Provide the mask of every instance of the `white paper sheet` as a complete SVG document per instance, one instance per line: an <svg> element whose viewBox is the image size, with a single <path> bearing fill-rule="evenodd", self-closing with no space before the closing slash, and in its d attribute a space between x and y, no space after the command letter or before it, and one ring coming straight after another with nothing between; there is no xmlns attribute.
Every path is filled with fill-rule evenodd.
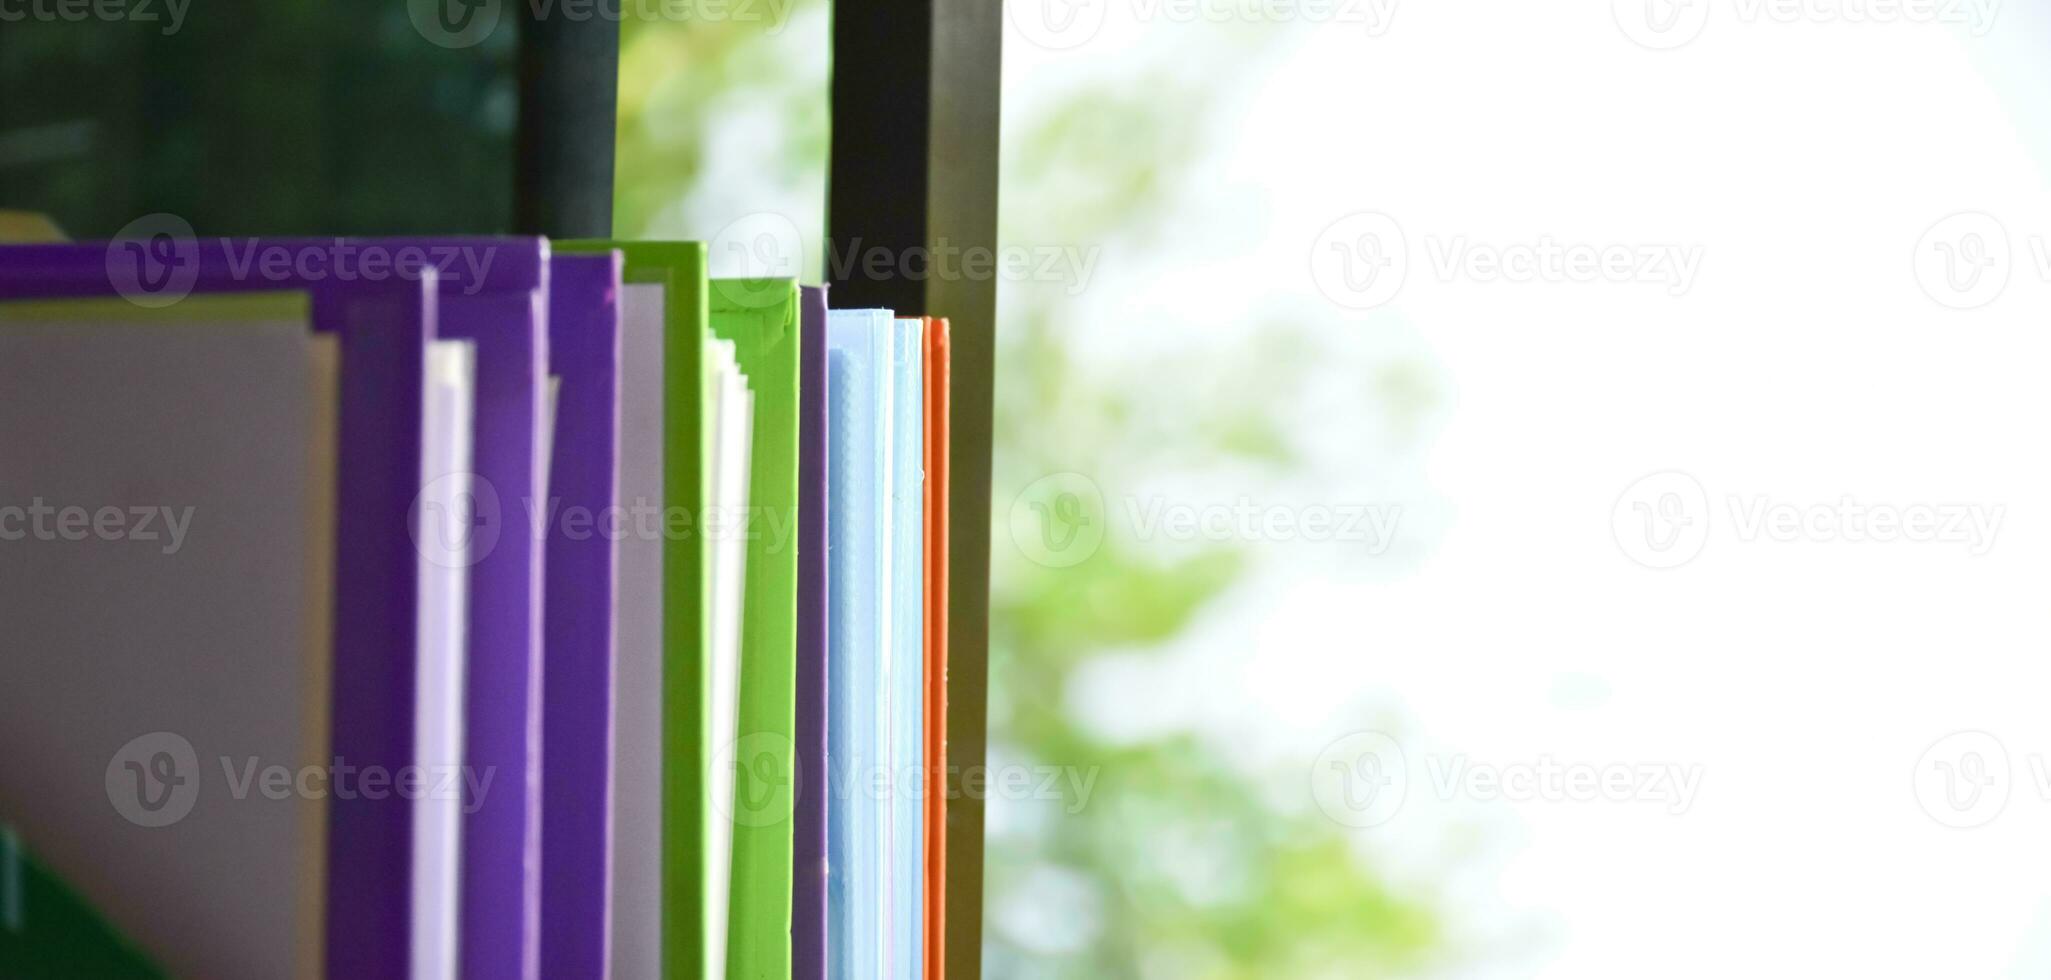
<svg viewBox="0 0 2051 980"><path fill-rule="evenodd" d="M665 368L665 287L658 285L626 285L622 291L621 425L619 503L618 599L615 620L619 645L614 694L615 709L611 968L612 980L657 980L661 974L661 903L663 686L663 548Z"/></svg>

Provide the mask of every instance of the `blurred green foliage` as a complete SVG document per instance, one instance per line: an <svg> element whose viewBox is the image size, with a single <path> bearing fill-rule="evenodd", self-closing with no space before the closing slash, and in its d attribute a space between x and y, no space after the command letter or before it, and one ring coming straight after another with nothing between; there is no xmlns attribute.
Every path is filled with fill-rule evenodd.
<svg viewBox="0 0 2051 980"><path fill-rule="evenodd" d="M823 278L826 163L829 143L828 6L824 0L724 5L730 16L675 19L629 17L622 25L615 205L616 234L623 238L711 240L724 224L755 211L776 211L796 226L808 247L803 260L808 282Z"/></svg>
<svg viewBox="0 0 2051 980"><path fill-rule="evenodd" d="M1235 352L1204 346L1189 356L1189 325L1160 322L1109 323L1086 315L1065 283L1006 283L1000 327L993 563L991 712L992 757L1009 763L1071 767L1099 773L1086 807L1076 793L1058 803L992 801L985 963L992 978L1372 978L1413 973L1432 961L1443 941L1436 910L1418 896L1400 894L1361 863L1339 826L1314 812L1271 807L1254 781L1228 764L1194 731L1115 741L1094 732L1068 695L1077 668L1097 657L1162 649L1185 637L1200 616L1255 571L1245 542L1206 543L1173 553L1113 532L1085 560L1066 567L1042 566L1007 537L1012 499L1034 481L1055 473L1084 473L1109 494L1159 473L1250 467L1272 478L1300 466L1280 410L1310 372L1345 368L1309 355L1279 324ZM1187 164L1222 135L1205 131L1212 96L1163 74L1134 77L1114 91L1082 90L1038 117L1008 122L1002 228L1006 243L1062 244L1138 259L1170 246L1172 218L1203 192ZM1148 332L1144 367L1091 365L1078 355L1089 331ZM1099 279L1092 289L1136 292L1136 284ZM1116 528L1113 514L1098 512L1081 519ZM1134 690L1135 703L1159 695Z"/></svg>

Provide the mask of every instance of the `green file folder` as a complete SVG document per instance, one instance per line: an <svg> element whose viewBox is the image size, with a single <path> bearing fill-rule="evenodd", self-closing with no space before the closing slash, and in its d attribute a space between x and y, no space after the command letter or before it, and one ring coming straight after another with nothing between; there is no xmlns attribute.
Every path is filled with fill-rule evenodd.
<svg viewBox="0 0 2051 980"><path fill-rule="evenodd" d="M731 749L720 753L720 764L736 765L732 878L727 980L789 980L795 789L793 770L795 731L798 445L800 328L797 284L787 279L715 280L711 293L711 331L719 339L732 342L754 398L738 726Z"/></svg>

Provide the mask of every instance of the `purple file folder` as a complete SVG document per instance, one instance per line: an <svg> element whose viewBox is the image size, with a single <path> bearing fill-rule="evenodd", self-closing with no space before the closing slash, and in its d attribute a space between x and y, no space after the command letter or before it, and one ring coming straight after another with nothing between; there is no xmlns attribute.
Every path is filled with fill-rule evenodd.
<svg viewBox="0 0 2051 980"><path fill-rule="evenodd" d="M460 902L460 974L468 980L538 980L540 957L543 561L532 517L542 506L548 466L543 451L548 371L549 245L542 239L378 240L392 250L419 249L441 270L437 295L439 338L473 341L477 350L473 466L479 512L471 543L464 748L466 766Z"/></svg>
<svg viewBox="0 0 2051 980"><path fill-rule="evenodd" d="M305 275L304 255L329 253L334 244L279 243L290 261L268 272L236 259L251 254L248 240L159 238L148 242L10 247L0 265L0 299L77 298L123 295L144 305L166 305L189 293L304 291L310 296L314 330L337 335L341 353L332 701L332 752L338 759L395 773L415 762L414 726L418 561L407 525L421 487L421 426L426 345L436 334L433 272L342 279L328 274ZM358 794L329 800L326 976L404 979L410 964L412 806L407 800Z"/></svg>
<svg viewBox="0 0 2051 980"><path fill-rule="evenodd" d="M826 290L822 287L806 287L801 294L799 461L798 567L796 677L796 761L794 866L791 964L793 980L825 980L827 931L827 692L828 664L827 579L828 407L826 343Z"/></svg>
<svg viewBox="0 0 2051 980"><path fill-rule="evenodd" d="M470 572L465 713L465 786L460 927L461 973L471 978L536 980L540 963L541 551L528 519L546 478L541 448L547 354L548 245L543 239L197 240L161 235L151 241L9 249L2 295L17 298L119 294L148 305L174 302L183 292L308 291L317 328L342 333L341 447L333 725L334 755L350 766L384 765L393 774L414 762L416 555L405 528L423 481L419 472L424 344L431 339L471 340L476 348L474 463L480 509ZM407 805L338 794L331 804L328 975L397 978L407 972L410 916L411 823Z"/></svg>
<svg viewBox="0 0 2051 980"><path fill-rule="evenodd" d="M614 615L618 539L605 517L615 504L619 474L621 312L619 304L622 264L619 252L585 256L555 256L551 262L549 334L552 373L557 383L545 537L543 919L540 974L552 980L605 980L609 975L613 690L616 650Z"/></svg>

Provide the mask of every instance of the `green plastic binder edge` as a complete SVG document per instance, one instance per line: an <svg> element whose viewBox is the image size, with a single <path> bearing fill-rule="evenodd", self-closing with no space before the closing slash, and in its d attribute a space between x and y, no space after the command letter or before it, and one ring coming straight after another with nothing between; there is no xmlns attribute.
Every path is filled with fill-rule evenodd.
<svg viewBox="0 0 2051 980"><path fill-rule="evenodd" d="M738 729L732 755L736 773L727 980L788 980L791 974L791 917L796 779L794 775L795 722L800 321L798 283L787 279L714 280L710 330L720 339L732 342L754 400Z"/></svg>
<svg viewBox="0 0 2051 980"><path fill-rule="evenodd" d="M16 833L0 824L0 975L15 980L66 980L89 977L99 980L162 980L166 975L55 875L25 852Z"/></svg>
<svg viewBox="0 0 2051 980"><path fill-rule="evenodd" d="M666 535L663 544L664 592L664 662L662 960L664 976L684 980L705 976L709 966L708 844L710 743L709 694L709 550L701 534ZM553 248L565 254L594 254L618 249L624 257L623 283L664 285L665 420L664 505L667 515L688 514L694 520L705 512L708 441L703 430L706 396L704 346L711 321L705 247L701 242L556 241Z"/></svg>

